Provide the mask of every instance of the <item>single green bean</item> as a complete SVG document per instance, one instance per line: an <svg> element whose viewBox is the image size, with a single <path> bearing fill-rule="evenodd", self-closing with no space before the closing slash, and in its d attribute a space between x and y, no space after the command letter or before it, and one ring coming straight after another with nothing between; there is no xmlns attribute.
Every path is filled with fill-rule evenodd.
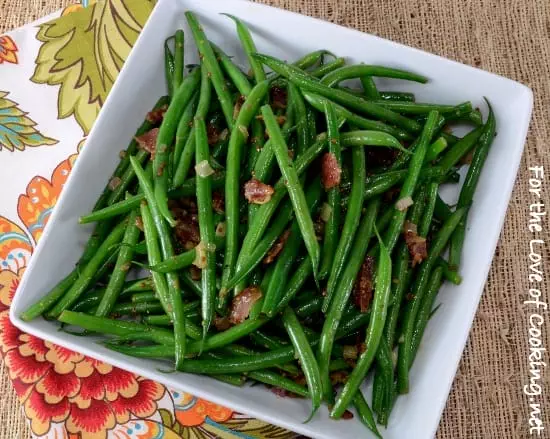
<svg viewBox="0 0 550 439"><path fill-rule="evenodd" d="M404 92L382 91L380 92L379 93L379 97L376 99L381 99L393 101L403 101L414 102L415 100L415 95L412 93Z"/></svg>
<svg viewBox="0 0 550 439"><path fill-rule="evenodd" d="M279 388L283 389L292 393L299 396L305 397L309 396L309 392L307 388L301 385L290 379L283 376L272 371L266 370L258 370L254 371L247 372L247 376L253 380Z"/></svg>
<svg viewBox="0 0 550 439"><path fill-rule="evenodd" d="M334 58L337 58L333 53L325 49L321 49L307 54L293 63L293 65L299 68L304 70L309 68L317 64L322 62L325 55L328 55Z"/></svg>
<svg viewBox="0 0 550 439"><path fill-rule="evenodd" d="M312 401L312 412L309 418L310 420L316 411L320 406L322 398L321 376L318 365L311 347L302 327L295 314L290 307L287 307L283 313L282 321L297 355L307 383L309 391L309 395Z"/></svg>
<svg viewBox="0 0 550 439"><path fill-rule="evenodd" d="M361 76L360 81L362 85L365 96L370 100L376 100L381 98L380 92L378 90L372 76L368 75L366 76Z"/></svg>
<svg viewBox="0 0 550 439"><path fill-rule="evenodd" d="M382 436L378 430L374 417L370 408L361 391L359 389L353 398L353 402L358 415L361 422L378 438L382 439Z"/></svg>
<svg viewBox="0 0 550 439"><path fill-rule="evenodd" d="M169 39L170 40L175 38L173 36L166 39L164 45L164 54L165 78L169 96L172 97L174 88L173 86L174 78L174 73L175 65L174 56L168 44Z"/></svg>
<svg viewBox="0 0 550 439"><path fill-rule="evenodd" d="M375 102L379 105L399 113L410 114L414 115L421 114L425 114L431 111L436 111L441 114L445 115L447 113L467 111L471 111L472 107L471 102L466 102L455 106L453 105L447 105L424 103L401 101L395 101L381 100Z"/></svg>
<svg viewBox="0 0 550 439"><path fill-rule="evenodd" d="M341 82L347 79L369 77L383 77L401 79L423 83L427 83L427 78L421 75L398 69L374 65L357 64L353 65L345 66L333 71L322 78L321 83L329 87L334 87Z"/></svg>
<svg viewBox="0 0 550 439"><path fill-rule="evenodd" d="M178 124L176 132L174 152L173 155L173 163L172 176L176 174L178 165L192 127L198 98L198 93L194 93L192 97L187 104Z"/></svg>
<svg viewBox="0 0 550 439"><path fill-rule="evenodd" d="M483 127L477 127L466 135L450 148L447 151L441 158L438 163L445 173L449 172L453 166L457 164L463 156L467 154L477 143L483 131Z"/></svg>
<svg viewBox="0 0 550 439"><path fill-rule="evenodd" d="M180 29L178 29L175 34L174 43L174 60L173 83L173 90L178 90L183 80L184 72L184 32Z"/></svg>
<svg viewBox="0 0 550 439"><path fill-rule="evenodd" d="M230 93L226 85L219 65L213 50L194 13L188 10L185 14L204 66L208 72L217 95L228 127L231 131L233 127L233 101Z"/></svg>
<svg viewBox="0 0 550 439"><path fill-rule="evenodd" d="M437 200L439 185L437 182L432 182L427 185L427 189L426 198L425 208L421 219L418 225L418 231L420 236L425 237L428 235L431 226L434 213L436 200Z"/></svg>
<svg viewBox="0 0 550 439"><path fill-rule="evenodd" d="M335 59L329 63L323 64L315 68L308 72L312 76L317 78L321 78L333 71L345 65L346 62L345 59L340 57Z"/></svg>
<svg viewBox="0 0 550 439"><path fill-rule="evenodd" d="M310 259L306 257L301 262L296 270L288 282L285 287L285 291L279 302L274 309L268 311L268 316L273 317L284 309L284 308L295 296L301 289L310 276L313 274L312 264ZM319 298L320 303L323 298ZM296 308L296 312L300 315L300 314Z"/></svg>
<svg viewBox="0 0 550 439"><path fill-rule="evenodd" d="M252 89L249 79L241 70L222 49L215 45L214 43L210 42L210 44L214 51L222 67L228 76L233 82L235 86L241 95L247 97Z"/></svg>

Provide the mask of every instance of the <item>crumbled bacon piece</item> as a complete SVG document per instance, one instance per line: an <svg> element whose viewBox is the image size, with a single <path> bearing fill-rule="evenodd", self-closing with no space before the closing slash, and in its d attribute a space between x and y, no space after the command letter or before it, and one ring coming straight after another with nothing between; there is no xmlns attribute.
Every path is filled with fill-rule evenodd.
<svg viewBox="0 0 550 439"><path fill-rule="evenodd" d="M339 384L344 384L347 382L348 378L348 373L344 371L336 371L330 373L330 377L331 383L334 387L335 386Z"/></svg>
<svg viewBox="0 0 550 439"><path fill-rule="evenodd" d="M405 220L404 229L404 237L410 254L412 258L412 265L413 267L422 262L428 256L427 251L427 245L426 238L419 236L417 232L417 225Z"/></svg>
<svg viewBox="0 0 550 439"><path fill-rule="evenodd" d="M252 286L246 288L233 299L229 316L229 320L231 324L239 324L248 318L251 309L255 302L259 300L262 296L261 290L256 286Z"/></svg>
<svg viewBox="0 0 550 439"><path fill-rule="evenodd" d="M286 242L290 234L290 230L286 230L279 238L277 242L271 247L263 261L265 265L272 263L283 249Z"/></svg>
<svg viewBox="0 0 550 439"><path fill-rule="evenodd" d="M207 125L207 136L208 144L211 145L218 143L220 135L220 133L216 124L211 122L210 121Z"/></svg>
<svg viewBox="0 0 550 439"><path fill-rule="evenodd" d="M347 420L353 419L354 416L353 413L346 409L342 416L342 419Z"/></svg>
<svg viewBox="0 0 550 439"><path fill-rule="evenodd" d="M245 96L241 95L237 98L237 99L234 106L233 113L233 119L236 120L243 105L246 99Z"/></svg>
<svg viewBox="0 0 550 439"><path fill-rule="evenodd" d="M154 124L157 124L162 121L166 112L168 107L167 105L164 105L159 108L151 111L147 113L146 118L147 121Z"/></svg>
<svg viewBox="0 0 550 439"><path fill-rule="evenodd" d="M224 212L224 199L223 195L216 191L212 193L212 205L215 212L219 214L223 214Z"/></svg>
<svg viewBox="0 0 550 439"><path fill-rule="evenodd" d="M152 160L154 157L156 147L156 143L159 129L158 128L154 128L139 136L135 137L136 142L138 143L139 147L145 150L151 154Z"/></svg>
<svg viewBox="0 0 550 439"><path fill-rule="evenodd" d="M228 317L225 316L223 317L216 316L213 323L215 328L219 331L224 331L230 328L231 324Z"/></svg>
<svg viewBox="0 0 550 439"><path fill-rule="evenodd" d="M340 184L342 170L338 163L336 156L332 153L328 152L323 155L321 165L321 178L323 186L327 190L337 186Z"/></svg>
<svg viewBox="0 0 550 439"><path fill-rule="evenodd" d="M202 277L202 270L195 266L196 265L191 265L189 268L190 275L193 281L200 281Z"/></svg>
<svg viewBox="0 0 550 439"><path fill-rule="evenodd" d="M318 215L315 220L314 223L314 229L316 237L318 241L322 241L324 237L325 224L326 224L324 220L322 219L322 215Z"/></svg>
<svg viewBox="0 0 550 439"><path fill-rule="evenodd" d="M117 177L112 177L109 181L108 185L109 189L113 191L120 185L122 181L121 178Z"/></svg>
<svg viewBox="0 0 550 439"><path fill-rule="evenodd" d="M357 276L353 292L353 297L355 305L358 307L361 313L366 313L373 298L373 282L374 258L370 256L367 256L364 261Z"/></svg>
<svg viewBox="0 0 550 439"><path fill-rule="evenodd" d="M170 210L176 220L176 224L174 231L176 237L178 241L185 250L189 250L195 247L200 241L200 235L198 221L198 217L196 211L196 205L191 200L188 208L180 207L186 205L183 203L174 205L173 201L170 204Z"/></svg>
<svg viewBox="0 0 550 439"><path fill-rule="evenodd" d="M270 90L271 97L272 107L276 109L285 109L287 106L287 90L284 88L276 86L272 86Z"/></svg>
<svg viewBox="0 0 550 439"><path fill-rule="evenodd" d="M297 395L285 389L283 389L279 387L272 387L270 390L276 395L280 397L297 398L300 396L298 395Z"/></svg>
<svg viewBox="0 0 550 439"><path fill-rule="evenodd" d="M143 221L141 216L137 216L135 220L135 225L139 230L143 231L144 229Z"/></svg>
<svg viewBox="0 0 550 439"><path fill-rule="evenodd" d="M274 190L272 186L263 183L255 178L253 178L244 184L244 194L249 203L258 204L264 204L270 201L271 197L274 192Z"/></svg>

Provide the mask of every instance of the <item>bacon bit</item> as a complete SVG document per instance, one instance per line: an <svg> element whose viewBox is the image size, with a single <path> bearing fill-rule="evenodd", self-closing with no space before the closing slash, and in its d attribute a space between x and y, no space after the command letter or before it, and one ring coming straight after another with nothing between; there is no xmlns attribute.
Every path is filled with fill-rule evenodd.
<svg viewBox="0 0 550 439"><path fill-rule="evenodd" d="M270 95L273 108L278 109L285 109L287 106L287 91L285 88L274 86L270 90Z"/></svg>
<svg viewBox="0 0 550 439"><path fill-rule="evenodd" d="M245 96L241 95L237 98L233 111L233 119L236 120L244 103L246 99Z"/></svg>
<svg viewBox="0 0 550 439"><path fill-rule="evenodd" d="M401 187L393 187L384 193L383 197L386 202L388 203L392 203L396 200L399 195L401 191Z"/></svg>
<svg viewBox="0 0 550 439"><path fill-rule="evenodd" d="M157 176L161 177L164 171L165 165L166 167L166 162L162 162L159 166L157 172Z"/></svg>
<svg viewBox="0 0 550 439"><path fill-rule="evenodd" d="M135 140L138 144L141 149L143 149L151 154L151 159L155 159L154 158L156 147L156 143L159 130L158 128L154 128L139 136L135 137Z"/></svg>
<svg viewBox="0 0 550 439"><path fill-rule="evenodd" d="M119 153L119 157L120 159L124 159L127 155L127 151L125 150L121 150Z"/></svg>
<svg viewBox="0 0 550 439"><path fill-rule="evenodd" d="M212 205L215 212L219 214L223 214L224 212L224 199L223 195L216 191L212 193Z"/></svg>
<svg viewBox="0 0 550 439"><path fill-rule="evenodd" d="M264 204L270 201L272 194L273 196L274 191L273 187L269 185L263 183L255 178L253 178L244 184L244 194L249 203L256 204Z"/></svg>
<svg viewBox="0 0 550 439"><path fill-rule="evenodd" d="M346 409L342 416L342 419L347 420L353 419L354 416L353 413Z"/></svg>
<svg viewBox="0 0 550 439"><path fill-rule="evenodd" d="M354 303L359 309L361 313L366 313L373 298L373 282L374 258L370 256L367 256L364 261L361 267L354 286L353 295Z"/></svg>
<svg viewBox="0 0 550 439"><path fill-rule="evenodd" d="M229 322L235 325L241 323L248 318L251 309L254 303L262 297L262 293L258 286L252 286L246 288L233 299L229 316Z"/></svg>
<svg viewBox="0 0 550 439"><path fill-rule="evenodd" d="M285 389L284 389L277 387L272 387L270 390L276 395L280 397L295 398L299 398L300 396L293 393Z"/></svg>
<svg viewBox="0 0 550 439"><path fill-rule="evenodd" d="M318 215L315 220L314 225L314 230L318 241L322 241L324 236L325 225L325 221L323 221L322 216L323 215Z"/></svg>
<svg viewBox="0 0 550 439"><path fill-rule="evenodd" d="M336 371L331 373L330 374L330 379L333 386L335 386L339 384L344 384L347 382L348 378L348 374L344 371Z"/></svg>
<svg viewBox="0 0 550 439"><path fill-rule="evenodd" d="M189 268L189 270L191 277L194 281L198 281L201 280L202 276L202 270L197 267L193 265L192 264Z"/></svg>
<svg viewBox="0 0 550 439"><path fill-rule="evenodd" d="M221 133L218 132L218 127L213 123L209 122L207 125L207 133L208 145L213 145L217 143L218 143L220 136Z"/></svg>
<svg viewBox="0 0 550 439"><path fill-rule="evenodd" d="M281 126L286 122L286 116L277 116L276 119L277 123Z"/></svg>
<svg viewBox="0 0 550 439"><path fill-rule="evenodd" d="M228 317L225 316L223 317L216 316L213 323L215 328L219 331L224 331L230 328L231 324Z"/></svg>
<svg viewBox="0 0 550 439"><path fill-rule="evenodd" d="M360 355L366 351L366 343L364 342L362 342L357 345L358 347L358 351Z"/></svg>
<svg viewBox="0 0 550 439"><path fill-rule="evenodd" d="M295 155L295 151L292 149L288 149L287 153L289 158L292 160L293 160Z"/></svg>
<svg viewBox="0 0 550 439"><path fill-rule="evenodd" d="M109 181L108 186L111 191L113 191L118 187L119 187L122 181L119 177L112 177Z"/></svg>
<svg viewBox="0 0 550 439"><path fill-rule="evenodd" d="M419 236L417 232L417 226L409 221L405 221L404 226L404 237L410 254L412 258L412 268L421 262L428 257L427 250L427 245L426 238Z"/></svg>
<svg viewBox="0 0 550 439"><path fill-rule="evenodd" d="M200 241L200 236L196 204L191 200L184 198L182 198L178 204L171 203L170 208L171 212L176 220L176 224L174 231L177 240L184 249L189 250L195 247ZM179 206L187 206L187 208L181 207Z"/></svg>
<svg viewBox="0 0 550 439"><path fill-rule="evenodd" d="M468 165L472 163L474 151L472 150L471 150L459 160L459 164L464 165Z"/></svg>
<svg viewBox="0 0 550 439"><path fill-rule="evenodd" d="M287 229L279 238L278 240L272 247L268 252L266 256L263 261L264 264L268 264L272 263L283 249L285 244L288 239L290 235L290 229Z"/></svg>
<svg viewBox="0 0 550 439"><path fill-rule="evenodd" d="M146 118L147 121L154 124L157 124L162 121L166 112L168 107L167 105L164 105L159 108L151 111L147 113Z"/></svg>
<svg viewBox="0 0 550 439"><path fill-rule="evenodd" d="M336 156L332 153L328 152L323 155L321 165L321 177L322 183L325 189L328 190L339 185L340 183L342 170L337 161Z"/></svg>
<svg viewBox="0 0 550 439"><path fill-rule="evenodd" d="M135 220L135 225L139 230L143 231L144 229L142 218L141 216L137 216Z"/></svg>
<svg viewBox="0 0 550 439"><path fill-rule="evenodd" d="M442 132L449 134L452 134L452 127L448 125L446 125L442 128Z"/></svg>
<svg viewBox="0 0 550 439"><path fill-rule="evenodd" d="M407 301L412 301L415 297L415 295L411 293L408 293L406 296Z"/></svg>

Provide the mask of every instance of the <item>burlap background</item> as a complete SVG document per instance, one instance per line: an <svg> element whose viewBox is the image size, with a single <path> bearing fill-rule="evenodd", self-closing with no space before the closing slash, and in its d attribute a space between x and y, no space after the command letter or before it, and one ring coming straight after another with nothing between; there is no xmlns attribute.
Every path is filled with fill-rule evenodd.
<svg viewBox="0 0 550 439"><path fill-rule="evenodd" d="M527 292L528 248L528 166L544 165L547 174L544 197L545 204L550 208L550 147L550 117L550 3L545 0L286 0L259 0L266 3L321 18L407 44L517 80L531 87L535 93L535 108L528 141L502 235L476 319L440 425L438 438L528 438L527 401L521 390L527 379L527 319L522 304ZM68 4L68 0L0 0L0 33L36 19ZM28 434L18 403L11 389L5 368L0 365L0 438L27 438ZM547 368L545 375L545 411L543 417L547 429L544 437L550 437L550 372ZM546 246L544 257L547 276L550 259L550 247ZM547 335L550 318L547 314L545 330ZM548 336L544 345L550 348ZM550 230L547 221L544 229Z"/></svg>

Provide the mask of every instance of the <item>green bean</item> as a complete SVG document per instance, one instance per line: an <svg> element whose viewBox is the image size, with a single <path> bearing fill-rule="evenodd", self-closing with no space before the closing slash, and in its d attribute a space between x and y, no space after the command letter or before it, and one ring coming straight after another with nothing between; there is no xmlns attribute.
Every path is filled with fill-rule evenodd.
<svg viewBox="0 0 550 439"><path fill-rule="evenodd" d="M123 291L122 289L121 295L126 295L131 293L136 292L148 291L153 289L153 281L151 277L146 277L131 281L127 281L124 286Z"/></svg>
<svg viewBox="0 0 550 439"><path fill-rule="evenodd" d="M418 225L418 231L420 236L425 237L427 236L430 229L434 213L435 205L436 200L438 195L439 184L436 182L432 182L427 185L427 190L425 208L423 215Z"/></svg>
<svg viewBox="0 0 550 439"><path fill-rule="evenodd" d="M212 378L217 380L231 385L240 387L244 385L246 381L246 377L242 375L228 374L221 374L223 375L218 375L212 376Z"/></svg>
<svg viewBox="0 0 550 439"><path fill-rule="evenodd" d="M254 371L247 372L248 377L260 382L279 388L283 389L292 393L299 396L306 397L309 395L308 389L292 380L283 376L272 371L266 370L258 370Z"/></svg>
<svg viewBox="0 0 550 439"><path fill-rule="evenodd" d="M321 378L319 368L313 352L308 340L295 314L288 306L283 313L283 324L293 345L305 377L309 391L309 395L312 401L312 412L309 418L310 420L316 411L320 406L322 398Z"/></svg>
<svg viewBox="0 0 550 439"><path fill-rule="evenodd" d="M238 254L239 234L239 225L240 221L239 212L239 195L241 189L239 183L241 158L243 154L244 144L248 136L248 127L257 111L259 106L264 99L269 89L269 81L263 81L256 85L251 92L242 106L235 123L236 128L231 133L228 150L227 163L227 171L225 189L226 240L224 263L224 267L222 277L222 285L225 285L235 272L235 266Z"/></svg>
<svg viewBox="0 0 550 439"><path fill-rule="evenodd" d="M398 247L394 256L394 272L395 282L392 283L392 297L391 304L385 327L385 336L389 347L393 348L396 341L396 334L401 306L406 293L408 290L413 272L409 267L410 258L408 249L406 243L401 243Z"/></svg>
<svg viewBox="0 0 550 439"><path fill-rule="evenodd" d="M323 386L323 392L324 398L328 401L332 401L333 397L328 368L335 336L339 326L341 319L358 272L365 256L380 202L377 198L368 204L365 214L362 219L356 235L362 238L355 241L351 250L349 261L341 275L331 303L325 318L320 339L319 347L317 353L317 359L320 367Z"/></svg>
<svg viewBox="0 0 550 439"><path fill-rule="evenodd" d="M186 346L185 321L178 277L175 273L166 273L166 280L169 298L160 301L168 304L167 314L173 315L174 325L174 332L176 340L176 367L180 366L184 359ZM169 258L174 254L173 247L167 225L161 216L161 212L157 204L157 200L151 184L138 162L131 158L131 164L134 169L141 188L145 194L149 210L157 232L163 259ZM187 78L182 84L181 89L185 86ZM142 220L145 209L142 208ZM152 266L158 261L150 262ZM156 273L152 273L153 279ZM157 291L160 299L160 294L158 290ZM150 226L150 231L154 228Z"/></svg>
<svg viewBox="0 0 550 439"><path fill-rule="evenodd" d="M173 272L189 266L193 264L197 257L197 252L196 247L192 249L184 252L173 256L152 266L150 265L144 267L147 268L153 272L166 273Z"/></svg>
<svg viewBox="0 0 550 439"><path fill-rule="evenodd" d="M359 389L353 398L353 402L358 415L361 422L378 438L383 439L376 425L373 414L364 397L361 391Z"/></svg>
<svg viewBox="0 0 550 439"><path fill-rule="evenodd" d="M230 14L224 13L224 15L232 19L236 24L238 36L253 72L256 83L262 82L266 80L266 76L262 66L252 55L257 52L256 47L249 30L245 23L238 18Z"/></svg>
<svg viewBox="0 0 550 439"><path fill-rule="evenodd" d="M413 155L407 176L404 182L399 195L399 199L405 199L413 195L425 158L426 153L439 117L438 113L434 111L429 114L425 125L419 138L418 145ZM402 231L403 224L406 216L406 210L399 210L395 207L394 217L385 235L385 245L391 253Z"/></svg>
<svg viewBox="0 0 550 439"><path fill-rule="evenodd" d="M324 56L327 55L337 58L332 52L322 49L307 54L298 60L293 63L293 65L299 68L304 70L317 64L322 61Z"/></svg>
<svg viewBox="0 0 550 439"><path fill-rule="evenodd" d="M443 137L439 137L431 144L427 152L425 160L427 162L431 162L434 160L447 148L448 144L447 140Z"/></svg>
<svg viewBox="0 0 550 439"><path fill-rule="evenodd" d="M304 72L297 68L284 63L272 57L260 54L255 54L257 59L268 66L276 72L284 76L294 83L300 88L315 93L319 94L336 102L366 114L368 114L385 121L390 122L411 132L417 132L421 130L421 126L415 121L386 108L363 99L340 89L333 89L312 78Z"/></svg>
<svg viewBox="0 0 550 439"><path fill-rule="evenodd" d="M327 312L339 281L340 277L344 270L347 263L347 260L356 236L356 232L360 222L364 198L364 184L366 177L366 169L365 154L363 148L355 146L352 150L353 181L352 186L352 190L342 230L335 254L327 285L327 289L325 299L323 305L323 312Z"/></svg>
<svg viewBox="0 0 550 439"><path fill-rule="evenodd" d="M272 146L283 178L286 182L288 193L293 206L294 212L308 253L312 261L313 272L315 279L317 275L320 256L320 249L316 237L313 222L308 212L305 195L300 185L297 171L294 165L289 158L287 146L274 115L269 105L265 105L261 109L264 120L272 142Z"/></svg>
<svg viewBox="0 0 550 439"><path fill-rule="evenodd" d="M48 312L48 316L54 318L58 317L60 313L76 302L89 286L95 273L106 260L109 256L109 253L113 247L120 243L122 239L127 226L128 219L127 218L116 225L116 226L101 244L92 258L83 268L79 273L78 277L72 285L56 303L54 307Z"/></svg>
<svg viewBox="0 0 550 439"><path fill-rule="evenodd" d="M324 111L324 106L325 102L331 102L335 108L337 116L344 119L362 129L381 131L390 134L399 139L406 140L411 139L411 135L405 131L386 124L382 122L367 119L353 113L344 107L336 104L322 96L308 91L302 90L302 94L309 104L319 111Z"/></svg>
<svg viewBox="0 0 550 439"><path fill-rule="evenodd" d="M71 311L79 312L81 311L90 313L91 311L95 310L101 299L106 289L102 288L101 289L93 290L85 294L85 296L71 307Z"/></svg>
<svg viewBox="0 0 550 439"><path fill-rule="evenodd" d="M404 92L382 91L380 92L379 93L379 97L376 99L381 99L393 101L403 101L414 102L415 100L415 95L412 93Z"/></svg>
<svg viewBox="0 0 550 439"><path fill-rule="evenodd" d="M137 315L154 313L158 313L164 310L161 303L157 301L151 302L125 303L116 303L112 308L109 315L113 316L128 315Z"/></svg>
<svg viewBox="0 0 550 439"><path fill-rule="evenodd" d="M168 197L167 193L169 180L168 161L170 154L171 145L175 136L179 121L186 106L193 95L200 80L200 69L196 69L185 78L178 89L174 91L174 95L165 114L157 136L156 142L155 153L153 161L154 183L154 192L159 211L166 221L173 227L175 222L168 208Z"/></svg>
<svg viewBox="0 0 550 439"><path fill-rule="evenodd" d="M210 42L210 44L216 55L222 67L225 71L228 76L233 82L235 86L241 95L247 97L252 89L252 87L248 78L241 70L222 49L215 45L214 43Z"/></svg>
<svg viewBox="0 0 550 439"><path fill-rule="evenodd" d="M322 78L321 83L329 87L334 87L341 82L348 79L357 78L369 77L373 76L378 77L384 77L408 80L423 83L427 83L427 78L423 76L406 71L387 67L372 65L356 64L358 65L353 65L345 66L333 71Z"/></svg>
<svg viewBox="0 0 550 439"><path fill-rule="evenodd" d="M184 72L184 32L180 29L175 32L174 49L174 61L173 84L173 90L178 90L183 80Z"/></svg>
<svg viewBox="0 0 550 439"><path fill-rule="evenodd" d="M23 321L28 322L47 312L60 299L79 277L79 270L78 267L74 269L64 278L58 283L43 297L25 310L20 316Z"/></svg>
<svg viewBox="0 0 550 439"><path fill-rule="evenodd" d="M438 219L441 223L445 221L451 216L452 212L449 206L441 199L439 195L438 195L436 199L434 210L434 217Z"/></svg>
<svg viewBox="0 0 550 439"><path fill-rule="evenodd" d="M406 154L411 154L411 152L401 146L401 145L394 137L387 135L373 137L373 134L377 131L361 130L347 131L341 135L341 140L344 145L348 147L355 146L379 146L388 147L388 139L393 139L390 146ZM383 134L382 132L377 134Z"/></svg>
<svg viewBox="0 0 550 439"><path fill-rule="evenodd" d="M325 226L321 263L319 274L319 279L324 280L329 274L333 266L334 255L338 246L338 237L340 224L341 206L340 204L341 200L340 189L339 185L332 187L327 190L328 204L330 210L330 214ZM324 112L326 117L328 141L328 153L333 155L339 168L342 168L340 137L337 121L336 111L334 105L328 101L324 101Z"/></svg>
<svg viewBox="0 0 550 439"><path fill-rule="evenodd" d="M386 339L382 335L376 354L376 366L373 384L373 408L379 417L378 422L386 427L390 409L393 405L394 385L394 373L393 366L392 351L387 343Z"/></svg>
<svg viewBox="0 0 550 439"><path fill-rule="evenodd" d="M168 41L175 38L173 36L166 39L164 45L164 54L165 78L169 96L172 97L174 88L173 85L174 79L174 73L175 65L174 56L169 47Z"/></svg>
<svg viewBox="0 0 550 439"><path fill-rule="evenodd" d="M284 309L284 308L294 297L303 286L307 280L313 273L312 265L310 259L306 257L302 261L288 282L285 287L285 291L279 302L274 309L270 310L267 314L269 317L273 317ZM299 316L298 311L296 310Z"/></svg>
<svg viewBox="0 0 550 439"><path fill-rule="evenodd" d="M341 58L337 58L330 62L319 66L312 70L308 72L311 76L318 78L322 78L329 73L345 65L346 62L345 59L340 57Z"/></svg>
<svg viewBox="0 0 550 439"><path fill-rule="evenodd" d="M489 109L489 114L477 147L474 152L473 157L462 187L457 204L457 208L468 206L472 203L474 193L480 177L482 169L488 155L491 144L495 135L496 123L493 111L488 101L487 102ZM453 234L450 244L449 261L449 265L456 271L460 263L465 234L466 224L468 213L466 214Z"/></svg>
<svg viewBox="0 0 550 439"><path fill-rule="evenodd" d="M412 352L411 361L413 361L420 344L421 340L429 319L437 294L441 288L443 275L443 268L440 266L436 266L433 270L426 288L426 292L421 302L416 319L415 327L412 338Z"/></svg>
<svg viewBox="0 0 550 439"><path fill-rule="evenodd" d="M296 157L300 155L309 145L309 134L307 114L305 103L297 87L290 82L288 85L288 93L293 106L293 114L295 122L297 142L295 154Z"/></svg>
<svg viewBox="0 0 550 439"><path fill-rule="evenodd" d="M152 291L148 292L144 292L134 293L131 297L131 302L134 303L138 303L149 302L153 301L157 298L156 294Z"/></svg>
<svg viewBox="0 0 550 439"><path fill-rule="evenodd" d="M269 283L264 298L262 309L263 313L269 315L279 303L284 290L286 290L286 279L294 265L299 251L302 244L302 239L300 239L300 230L297 221L295 220L291 224L290 233L283 248L274 265L274 269L272 278ZM308 211L312 213L316 211L321 197L321 187L317 178L309 186L306 192L306 199Z"/></svg>
<svg viewBox="0 0 550 439"><path fill-rule="evenodd" d="M213 50L208 41L194 13L188 10L185 14L191 31L199 52L202 62L208 73L219 100L228 127L231 131L233 127L233 101L230 93L226 85L219 65Z"/></svg>
<svg viewBox="0 0 550 439"><path fill-rule="evenodd" d="M379 345L383 335L390 295L392 276L392 264L390 254L379 235L378 239L380 246L380 250L376 275L375 290L371 313L372 317L367 328L365 341L366 349L361 355L358 360L356 366L352 371L342 391L336 400L335 404L330 413L331 417L339 419L347 408L349 404L353 399L365 377L377 353Z"/></svg>
<svg viewBox="0 0 550 439"><path fill-rule="evenodd" d="M399 113L410 114L414 115L421 114L425 114L431 111L436 111L441 114L445 115L447 113L467 111L472 111L472 106L470 102L466 102L455 106L453 105L447 105L423 103L402 101L395 101L381 100L375 102L379 105Z"/></svg>
<svg viewBox="0 0 550 439"><path fill-rule="evenodd" d="M98 316L104 316L108 314L115 304L123 288L123 285L130 267L133 254L133 249L138 239L141 232L137 225L137 210L134 210L129 216L126 229L122 241L122 245L118 253L117 260L105 292L95 313Z"/></svg>
<svg viewBox="0 0 550 439"><path fill-rule="evenodd" d="M180 159L183 152L193 124L193 118L195 114L195 108L197 104L198 97L198 93L194 93L192 97L187 104L178 124L176 132L174 152L173 155L173 164L172 175L175 176Z"/></svg>
<svg viewBox="0 0 550 439"><path fill-rule="evenodd" d="M254 119L251 124L252 132L252 136L250 140L250 145L246 170L246 177L248 178L254 176L253 172L258 159L262 149L265 143L264 134L264 129L262 124L260 120Z"/></svg>
<svg viewBox="0 0 550 439"><path fill-rule="evenodd" d="M80 327L89 331L123 337L137 333L142 334L151 333L157 343L172 345L172 352L174 352L173 345L173 335L171 331L160 328L155 328L131 321L123 320L116 320L105 317L92 316L87 314L65 310L59 315L58 320L63 323Z"/></svg>
<svg viewBox="0 0 550 439"><path fill-rule="evenodd" d="M201 244L204 248L204 255L199 255L199 259L204 258L204 265L201 260L202 270L202 274L201 279L203 296L202 294L203 338L205 338L215 315L216 285L215 246L214 239L215 234L213 217L212 202L211 177L208 175L202 175L197 171L196 181L198 213ZM201 163L210 163L210 156L205 121L201 118L195 118L194 122L196 139L195 142L196 148L195 155L197 168Z"/></svg>
<svg viewBox="0 0 550 439"><path fill-rule="evenodd" d="M447 151L441 158L438 164L443 170L446 173L459 162L461 158L467 154L477 143L483 131L483 127L476 128L466 135L450 148Z"/></svg>
<svg viewBox="0 0 550 439"><path fill-rule="evenodd" d="M466 212L466 208L462 208L456 210L444 224L433 239L427 259L423 261L420 267L411 291L411 299L406 306L402 325L404 342L399 345L398 368L398 389L400 393L406 393L408 390L408 371L411 365L412 357L412 340L416 319L421 302L425 293L430 274L440 254L446 245L451 235Z"/></svg>
<svg viewBox="0 0 550 439"><path fill-rule="evenodd" d="M448 262L444 259L440 257L438 260L437 265L442 267L443 269L443 274L444 278L455 285L460 285L462 281L462 277L456 272L456 270L451 269L451 267Z"/></svg>
<svg viewBox="0 0 550 439"><path fill-rule="evenodd" d="M381 99L380 92L379 92L374 81L370 75L360 76L360 81L362 85L365 96L371 100Z"/></svg>

